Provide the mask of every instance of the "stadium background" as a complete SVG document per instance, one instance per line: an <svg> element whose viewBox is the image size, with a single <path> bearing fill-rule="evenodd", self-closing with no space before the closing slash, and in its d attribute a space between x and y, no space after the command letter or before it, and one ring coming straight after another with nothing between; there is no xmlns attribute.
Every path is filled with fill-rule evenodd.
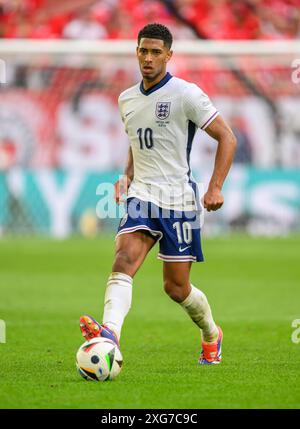
<svg viewBox="0 0 300 429"><path fill-rule="evenodd" d="M203 234L207 241L208 268L195 267L195 273L208 282L206 290L225 326L242 326L240 336L246 332L255 344L277 347L286 371L281 373L291 389L282 399L284 384L275 377L276 360L266 382L269 394L258 396L252 379L259 380L263 390L264 376L248 360L249 381L243 371L244 389L239 400L234 401L234 385L229 388L229 372L222 375L228 383L225 397L220 398L214 387L204 402L183 394L184 405L169 387L169 403L165 397L155 403L155 394L140 398L122 395L134 377L132 345L135 341L134 324L143 318L145 330L153 326L154 312L171 339L164 346L172 349L172 330L165 322L164 311L168 308L170 318L183 333L187 320L150 288L153 282L160 282L160 267L151 255L140 278L143 288L137 290L135 299L141 307L134 310L127 327L128 369L119 383L119 394L111 406L144 407L150 406L225 407L290 407L300 405L295 369L289 366L291 360L299 361L299 346L290 342L291 322L299 316L299 274L300 184L300 0L217 0L116 1L57 0L0 0L0 245L1 287L3 295L0 318L6 321L8 339L2 356L4 366L22 351L26 355L29 343L34 351L24 368L28 383L34 376L33 366L41 369L37 358L43 356L37 344L46 334L52 345L46 346L54 389L59 385L58 374L69 381L73 353L66 359L59 347L61 339L73 350L79 345L78 333L56 335L56 329L66 323L75 331L75 320L83 310L98 314L113 253L113 235L123 208L114 216L99 218L96 213L99 196L96 189L100 183L114 183L123 170L128 144L118 112L117 99L121 91L141 79L134 55L137 32L145 23L158 21L168 26L174 35L175 56L169 68L172 74L196 83L208 93L237 136L238 146L234 164L224 187L225 205L219 212L206 215ZM38 386L31 387L37 392L30 400L24 394L29 384L19 385L19 395L11 383L16 363L10 363L0 407L83 406L78 392L67 400L63 392L70 394L69 386L52 396ZM194 176L206 186L212 170L216 143L202 131L195 138L191 161ZM217 291L220 284L236 310L229 311ZM176 359L171 360L183 389L191 389L189 377L180 378ZM23 332L23 339L14 345L10 331ZM34 330L36 323L40 331L30 343L27 327ZM164 337L158 328L154 328L153 336ZM145 351L153 338L145 338ZM90 406L100 406L95 396ZM257 352L254 346L247 346L251 354ZM237 337L231 340L238 351ZM216 275L214 262L222 274ZM245 289L239 291L239 278ZM277 343L285 337L282 349ZM187 340L182 342L183 347L190 347ZM163 374L155 373L164 383ZM89 292L82 297L82 287ZM155 348L154 359L160 359ZM115 395L114 387L106 388ZM231 267L237 260L240 267ZM140 362L137 369L145 371Z"/></svg>

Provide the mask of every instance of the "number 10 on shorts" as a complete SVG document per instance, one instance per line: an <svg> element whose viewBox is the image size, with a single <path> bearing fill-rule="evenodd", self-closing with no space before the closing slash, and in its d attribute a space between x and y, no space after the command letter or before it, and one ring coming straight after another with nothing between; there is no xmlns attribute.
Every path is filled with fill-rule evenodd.
<svg viewBox="0 0 300 429"><path fill-rule="evenodd" d="M189 222L184 222L181 224L180 222L176 222L173 224L173 228L176 230L178 242L180 244L184 243L189 244L192 242L192 230L191 226Z"/></svg>

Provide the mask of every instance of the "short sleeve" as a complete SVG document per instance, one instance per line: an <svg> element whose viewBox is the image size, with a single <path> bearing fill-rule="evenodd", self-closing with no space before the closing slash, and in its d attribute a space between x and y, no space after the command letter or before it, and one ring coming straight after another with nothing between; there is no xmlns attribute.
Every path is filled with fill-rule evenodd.
<svg viewBox="0 0 300 429"><path fill-rule="evenodd" d="M118 106L121 118L123 123L124 123L124 117L122 111L122 105L121 96L119 96L118 101Z"/></svg>
<svg viewBox="0 0 300 429"><path fill-rule="evenodd" d="M125 118L123 113L122 104L123 104L121 98L121 94L118 99L118 106L120 115L123 123L125 127L125 131L128 135L128 131L125 124Z"/></svg>
<svg viewBox="0 0 300 429"><path fill-rule="evenodd" d="M188 119L195 123L198 127L204 130L218 115L219 113L215 107L212 103L210 99L198 86L194 84L190 84L185 90L183 94L182 101L182 106L184 113Z"/></svg>

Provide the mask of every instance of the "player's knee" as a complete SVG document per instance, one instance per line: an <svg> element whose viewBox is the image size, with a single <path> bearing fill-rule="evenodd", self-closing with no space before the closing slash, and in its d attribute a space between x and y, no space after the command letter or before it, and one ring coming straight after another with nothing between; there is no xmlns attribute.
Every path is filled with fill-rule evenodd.
<svg viewBox="0 0 300 429"><path fill-rule="evenodd" d="M164 280L164 289L165 291L171 299L177 302L182 302L185 298L185 291L184 284L180 283L177 283L173 281L169 280L165 279L167 280Z"/></svg>
<svg viewBox="0 0 300 429"><path fill-rule="evenodd" d="M113 266L113 271L118 272L122 272L127 273L129 269L131 272L131 268L135 265L135 260L134 255L133 255L129 252L126 250L117 250Z"/></svg>

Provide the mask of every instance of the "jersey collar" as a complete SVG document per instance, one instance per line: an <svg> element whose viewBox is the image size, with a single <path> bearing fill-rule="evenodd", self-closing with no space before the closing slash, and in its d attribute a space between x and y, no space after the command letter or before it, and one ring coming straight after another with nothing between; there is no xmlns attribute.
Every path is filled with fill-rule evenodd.
<svg viewBox="0 0 300 429"><path fill-rule="evenodd" d="M172 77L172 75L168 72L167 72L163 79L153 86L151 87L147 90L145 90L143 85L143 81L141 81L140 86L140 90L142 93L143 94L147 96L164 86Z"/></svg>

